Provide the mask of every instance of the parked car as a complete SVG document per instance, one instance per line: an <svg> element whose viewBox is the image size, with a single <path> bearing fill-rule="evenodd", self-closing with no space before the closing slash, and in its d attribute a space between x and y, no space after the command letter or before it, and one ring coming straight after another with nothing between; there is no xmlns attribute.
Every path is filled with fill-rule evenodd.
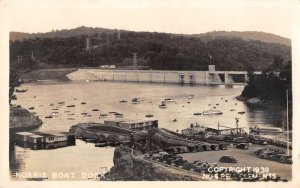
<svg viewBox="0 0 300 188"><path fill-rule="evenodd" d="M244 137L235 137L234 139L233 137L233 142L239 143L243 143L247 141L246 140Z"/></svg>
<svg viewBox="0 0 300 188"><path fill-rule="evenodd" d="M236 148L239 149L247 150L249 148L248 144L244 143L243 143L236 145Z"/></svg>
<svg viewBox="0 0 300 188"><path fill-rule="evenodd" d="M259 142L259 144L264 145L268 145L268 141L263 139L262 138Z"/></svg>
<svg viewBox="0 0 300 188"><path fill-rule="evenodd" d="M290 156L286 155L285 155L281 156L281 158L279 160L280 164L281 163L293 164L292 157L293 156L288 155Z"/></svg>
<svg viewBox="0 0 300 188"><path fill-rule="evenodd" d="M231 156L222 156L219 161L219 162L226 163L237 163L237 160Z"/></svg>
<svg viewBox="0 0 300 188"><path fill-rule="evenodd" d="M265 151L265 148L260 148L256 150L255 149L254 154L258 156L258 154L259 156L261 152Z"/></svg>
<svg viewBox="0 0 300 188"><path fill-rule="evenodd" d="M280 154L276 153L278 154L273 154L272 157L271 155L269 159L275 161L279 162L279 161L283 155L284 154Z"/></svg>
<svg viewBox="0 0 300 188"><path fill-rule="evenodd" d="M268 159L272 157L270 156L274 155L274 152L273 151L265 151L261 152L258 156L263 159Z"/></svg>

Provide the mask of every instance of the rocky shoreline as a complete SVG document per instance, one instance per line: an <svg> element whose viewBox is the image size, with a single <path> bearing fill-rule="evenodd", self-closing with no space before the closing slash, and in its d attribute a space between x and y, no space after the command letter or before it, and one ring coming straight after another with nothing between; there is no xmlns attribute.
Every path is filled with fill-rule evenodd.
<svg viewBox="0 0 300 188"><path fill-rule="evenodd" d="M179 170L174 169L172 168L168 168L162 165L156 164L152 162L148 161L143 158L143 155L139 154L135 155L132 149L124 146L120 146L115 149L113 161L115 165L111 169L107 175L107 180L114 181L122 180L123 181L133 181L131 180L140 181L197 181L201 180L201 177L196 175L183 173Z"/></svg>
<svg viewBox="0 0 300 188"><path fill-rule="evenodd" d="M43 122L38 118L40 117L36 116L27 110L19 106L10 106L9 128L10 134L20 131L29 131L37 128L41 126Z"/></svg>

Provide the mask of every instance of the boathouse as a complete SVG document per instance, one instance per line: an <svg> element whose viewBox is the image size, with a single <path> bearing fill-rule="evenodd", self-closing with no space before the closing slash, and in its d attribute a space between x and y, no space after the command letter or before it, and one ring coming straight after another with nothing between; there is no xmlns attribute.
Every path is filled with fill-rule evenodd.
<svg viewBox="0 0 300 188"><path fill-rule="evenodd" d="M33 144L45 144L61 142L66 142L75 141L75 135L67 132L44 132L34 131L32 132L18 132L15 137L17 141L27 142Z"/></svg>

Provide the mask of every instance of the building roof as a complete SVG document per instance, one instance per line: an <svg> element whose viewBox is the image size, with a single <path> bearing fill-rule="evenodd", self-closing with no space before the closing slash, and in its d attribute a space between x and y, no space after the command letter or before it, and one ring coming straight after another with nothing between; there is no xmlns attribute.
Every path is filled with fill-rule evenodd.
<svg viewBox="0 0 300 188"><path fill-rule="evenodd" d="M15 134L25 136L33 135L35 133L27 132L18 132Z"/></svg>
<svg viewBox="0 0 300 188"><path fill-rule="evenodd" d="M109 120L105 120L104 123L106 122L110 122L125 123L131 124L136 123L141 123L148 122L159 121L156 119L138 119L134 120L126 119L119 119L121 120L117 119L113 119Z"/></svg>

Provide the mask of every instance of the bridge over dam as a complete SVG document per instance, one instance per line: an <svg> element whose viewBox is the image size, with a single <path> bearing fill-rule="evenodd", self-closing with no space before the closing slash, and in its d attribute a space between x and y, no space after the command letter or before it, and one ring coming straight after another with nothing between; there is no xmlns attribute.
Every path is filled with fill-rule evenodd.
<svg viewBox="0 0 300 188"><path fill-rule="evenodd" d="M70 80L77 81L105 81L128 82L137 82L160 83L188 84L195 85L199 84L206 85L245 85L247 81L247 71L216 71L212 70L206 71L182 71L148 70L134 70L96 69L79 69L76 71L66 75Z"/></svg>

